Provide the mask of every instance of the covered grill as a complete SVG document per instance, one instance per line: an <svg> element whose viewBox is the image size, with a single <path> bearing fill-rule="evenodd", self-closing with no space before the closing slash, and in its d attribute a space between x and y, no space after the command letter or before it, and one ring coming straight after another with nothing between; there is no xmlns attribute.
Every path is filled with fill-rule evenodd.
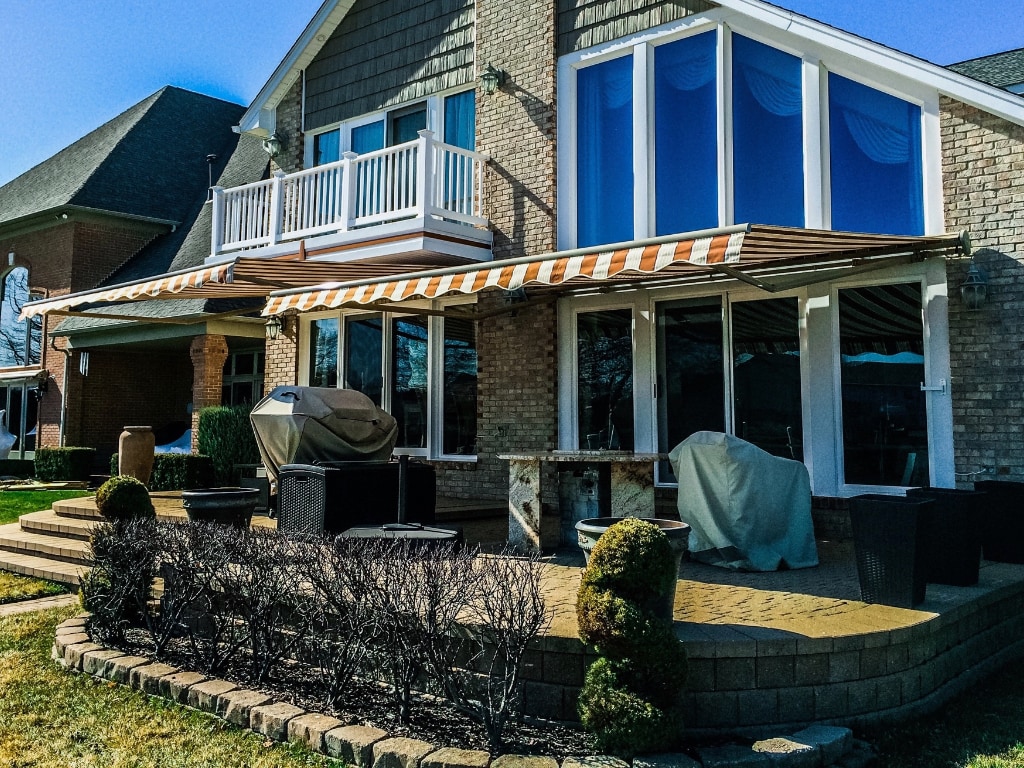
<svg viewBox="0 0 1024 768"><path fill-rule="evenodd" d="M261 457L271 478L277 482L281 467L288 464L317 464L347 461L385 461L390 458L397 439L397 422L392 416L377 406L365 395L356 390L294 386L280 386L275 388L254 407L250 417Z"/></svg>

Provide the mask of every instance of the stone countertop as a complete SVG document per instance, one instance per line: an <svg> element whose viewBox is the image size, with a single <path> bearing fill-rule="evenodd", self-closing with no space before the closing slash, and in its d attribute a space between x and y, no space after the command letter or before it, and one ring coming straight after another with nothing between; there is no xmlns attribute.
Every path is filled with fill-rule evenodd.
<svg viewBox="0 0 1024 768"><path fill-rule="evenodd" d="M669 458L668 454L654 453L639 453L620 451L581 450L545 451L499 454L498 459L517 461L580 462L593 462L624 463L628 462L643 463L649 463Z"/></svg>

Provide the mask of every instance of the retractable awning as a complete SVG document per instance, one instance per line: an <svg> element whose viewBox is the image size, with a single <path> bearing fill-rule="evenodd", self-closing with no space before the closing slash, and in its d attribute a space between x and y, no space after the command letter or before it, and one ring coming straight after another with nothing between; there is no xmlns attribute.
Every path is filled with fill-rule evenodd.
<svg viewBox="0 0 1024 768"><path fill-rule="evenodd" d="M849 274L895 263L895 258L918 259L926 255L947 255L954 252L969 253L969 243L965 234L911 237L799 229L758 225L738 225L730 227L588 249L577 249L480 265L421 271L379 279L327 283L271 293L262 314L275 315L290 311L302 312L368 304L392 304L413 299L433 299L449 294L473 294L488 289L515 290L521 288L562 291L602 284L640 283L653 280L726 277L741 280L773 292L826 279L817 273L823 269L843 269Z"/></svg>
<svg viewBox="0 0 1024 768"><path fill-rule="evenodd" d="M354 261L315 261L292 258L285 259L249 258L243 256L221 263L167 273L152 278L26 303L21 314L22 319L45 314L71 314L70 310L90 304L165 299L265 298L273 290L300 287L331 280L378 279L427 267L446 266L466 264L469 260L452 257L434 257L428 262L389 258Z"/></svg>

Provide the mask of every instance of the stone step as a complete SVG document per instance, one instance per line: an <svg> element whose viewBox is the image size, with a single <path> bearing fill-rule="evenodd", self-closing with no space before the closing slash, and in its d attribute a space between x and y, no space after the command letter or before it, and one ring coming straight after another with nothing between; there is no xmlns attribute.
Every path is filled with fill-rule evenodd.
<svg viewBox="0 0 1024 768"><path fill-rule="evenodd" d="M78 539L66 538L23 530L18 522L0 526L0 550L39 557L79 565L87 563L88 542Z"/></svg>
<svg viewBox="0 0 1024 768"><path fill-rule="evenodd" d="M24 575L43 579L67 585L76 590L83 572L88 569L79 564L65 562L25 552L12 552L0 549L0 569Z"/></svg>
<svg viewBox="0 0 1024 768"><path fill-rule="evenodd" d="M91 531L95 524L96 519L85 519L60 516L51 510L26 514L20 517L19 523L22 530L32 533L85 541L89 539Z"/></svg>
<svg viewBox="0 0 1024 768"><path fill-rule="evenodd" d="M95 506L95 497L90 496L53 502L52 510L57 517L93 521L102 519ZM159 518L163 519L182 520L188 518L181 504L180 492L176 493L155 493L150 495Z"/></svg>

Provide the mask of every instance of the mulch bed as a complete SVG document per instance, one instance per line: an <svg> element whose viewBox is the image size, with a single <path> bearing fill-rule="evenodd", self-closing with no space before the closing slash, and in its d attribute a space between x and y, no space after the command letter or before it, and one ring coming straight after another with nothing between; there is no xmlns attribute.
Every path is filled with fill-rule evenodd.
<svg viewBox="0 0 1024 768"><path fill-rule="evenodd" d="M409 725L398 724L387 686L363 679L357 679L343 696L344 704L332 706L325 701L316 682L318 670L304 663L286 662L273 671L270 680L259 683L254 682L246 655L240 653L216 676L245 688L262 692L278 701L286 702L307 710L336 717L346 725L362 725L380 728L392 735L419 739L444 747L490 751L485 734L481 726L457 711L443 699L424 695L415 697ZM584 731L558 723L526 717L525 721L511 723L505 731L505 753L552 756L558 759L593 754L592 736ZM172 642L161 661L184 670L202 671L189 644L183 640ZM152 646L143 630L129 630L119 649L134 655L151 656Z"/></svg>

